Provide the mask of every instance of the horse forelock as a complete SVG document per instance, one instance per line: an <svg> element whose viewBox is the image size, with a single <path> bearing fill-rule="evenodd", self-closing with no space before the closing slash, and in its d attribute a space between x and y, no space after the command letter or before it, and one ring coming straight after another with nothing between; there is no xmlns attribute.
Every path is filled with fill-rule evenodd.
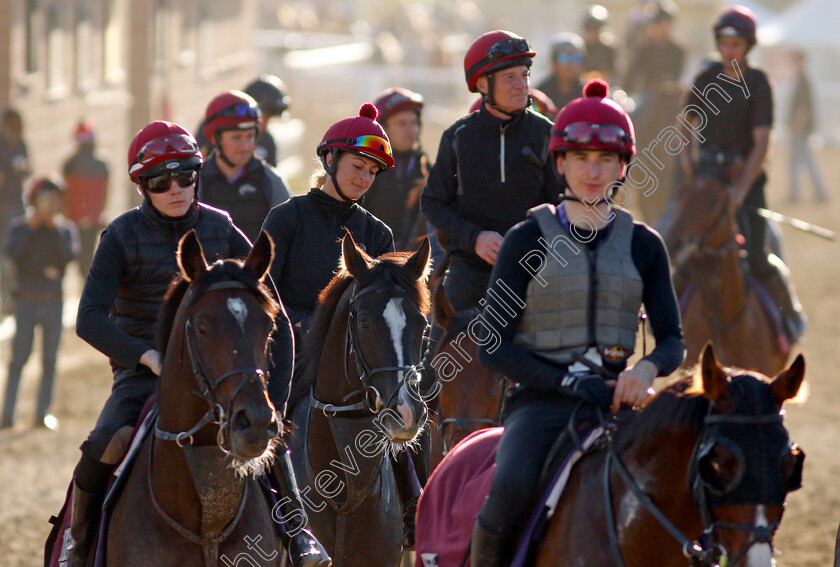
<svg viewBox="0 0 840 567"><path fill-rule="evenodd" d="M236 281L241 283L254 292L260 304L269 316L273 319L279 310L280 305L273 297L267 286L259 280L257 275L242 268L244 261L236 259L227 259L214 262L203 277L195 282L188 281L179 273L174 277L164 297L164 301L157 319L155 338L155 344L161 355L165 355L167 347L177 313L180 306L189 289L193 288L192 292L196 298L201 295L213 284L225 280Z"/></svg>

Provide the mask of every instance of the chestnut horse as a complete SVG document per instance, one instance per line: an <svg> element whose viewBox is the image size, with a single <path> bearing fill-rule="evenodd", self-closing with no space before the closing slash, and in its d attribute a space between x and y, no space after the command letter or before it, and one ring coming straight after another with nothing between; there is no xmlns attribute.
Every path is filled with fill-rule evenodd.
<svg viewBox="0 0 840 567"><path fill-rule="evenodd" d="M433 301L433 311L435 322L445 331L434 347L431 363L437 374L439 388L433 415L437 428L432 433L432 447L431 462L433 470L451 448L470 434L481 429L498 425L505 392L505 378L481 365L478 358L478 343L471 339L469 332L470 325L480 314L479 308L474 308L456 312L450 302L443 286L443 278L437 278Z"/></svg>
<svg viewBox="0 0 840 567"><path fill-rule="evenodd" d="M107 565L112 566L143 566L202 567L237 562L241 554L252 555L255 540L263 552L260 565L280 565L278 538L269 503L254 477L268 465L280 427L266 390L268 340L278 306L262 283L272 260L273 244L266 232L261 234L245 261L227 260L208 266L194 231L190 231L179 242L178 257L181 273L167 293L158 324L159 348L165 348L159 390L159 413L154 433L145 439L112 512L107 532Z"/></svg>
<svg viewBox="0 0 840 567"><path fill-rule="evenodd" d="M288 407L295 427L289 444L301 494L308 508L309 527L327 549L336 567L395 567L401 557L403 537L402 511L389 455L415 444L427 421L427 408L419 393L421 353L429 308L428 269L430 246L426 238L415 253L404 252L388 253L373 260L359 249L349 234L343 238L341 269L322 293L306 339L307 365L294 381Z"/></svg>
<svg viewBox="0 0 840 567"><path fill-rule="evenodd" d="M783 368L787 360L789 349L780 344L775 326L757 297L741 259L737 227L726 186L715 177L701 175L693 178L681 191L672 222L663 236L672 259L678 296L683 295L691 282L695 290L687 302L681 296L682 320L687 349L687 360L695 360L706 341L713 341L723 362L728 365L755 370L771 375Z"/></svg>

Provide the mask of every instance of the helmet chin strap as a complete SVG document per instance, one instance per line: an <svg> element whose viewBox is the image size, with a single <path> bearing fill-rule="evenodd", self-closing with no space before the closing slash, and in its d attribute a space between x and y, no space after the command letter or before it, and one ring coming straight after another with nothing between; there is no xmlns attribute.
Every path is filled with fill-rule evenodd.
<svg viewBox="0 0 840 567"><path fill-rule="evenodd" d="M236 166L225 154L222 147L221 140L221 131L216 131L214 134L214 139L216 151L219 157L227 166L231 168L235 168Z"/></svg>
<svg viewBox="0 0 840 567"><path fill-rule="evenodd" d="M322 154L321 159L324 167L332 182L334 188L341 199L345 202L353 203L357 203L362 199L351 199L341 190L335 174L337 169L336 166L338 158L338 150L335 148L331 148L330 151L333 157L332 161L332 165L327 165L326 154Z"/></svg>
<svg viewBox="0 0 840 567"><path fill-rule="evenodd" d="M482 101L497 111L512 118L525 111L526 108L530 106L532 101L529 93L526 106L511 112L501 109L496 103L493 95L494 91L494 73L487 74L488 91L487 94L482 94Z"/></svg>

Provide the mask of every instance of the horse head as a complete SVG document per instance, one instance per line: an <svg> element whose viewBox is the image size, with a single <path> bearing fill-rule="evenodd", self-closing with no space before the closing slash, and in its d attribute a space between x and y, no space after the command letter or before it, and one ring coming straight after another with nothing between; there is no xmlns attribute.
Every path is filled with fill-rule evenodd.
<svg viewBox="0 0 840 567"><path fill-rule="evenodd" d="M804 453L790 438L783 421L782 403L796 397L803 383L805 367L804 359L800 354L789 367L770 379L755 373L735 373L720 364L710 343L702 352L699 371L704 394L711 403L710 410L704 421L704 427L696 446L691 472L692 489L703 518L706 536L712 545L734 554L729 557L729 565L770 566L773 562L772 538L781 520L786 494L801 487Z"/></svg>
<svg viewBox="0 0 840 567"><path fill-rule="evenodd" d="M687 259L698 251L716 249L727 244L736 231L734 215L730 211L730 196L725 185L715 177L704 175L697 175L681 188L673 218L662 235L675 267L680 267Z"/></svg>
<svg viewBox="0 0 840 567"><path fill-rule="evenodd" d="M273 240L263 231L245 261L225 260L208 266L200 243L193 230L180 239L177 256L182 282L173 284L167 297L182 288L183 298L174 317L167 352L181 354L165 358L162 382L166 383L168 375L180 375L192 382L182 385L180 412L189 414L188 408L196 402L195 393L210 407L202 418L190 430L167 434L180 444L195 442L200 445L210 428L205 425L215 424L216 442L231 457L233 466L243 471L256 471L265 466L282 428L267 394L268 342L274 326L274 316L279 308L263 283L273 259ZM171 391L175 384L168 384L165 388Z"/></svg>
<svg viewBox="0 0 840 567"><path fill-rule="evenodd" d="M428 293L426 286L429 269L430 247L428 239L424 239L418 250L412 254L407 252L391 253L374 259L359 249L348 232L342 243L342 265L355 281L350 287L346 341L348 345L344 356L354 365L370 410L388 417L380 421L393 442L401 443L413 441L427 421L427 409L419 390L421 376L419 370L427 325Z"/></svg>

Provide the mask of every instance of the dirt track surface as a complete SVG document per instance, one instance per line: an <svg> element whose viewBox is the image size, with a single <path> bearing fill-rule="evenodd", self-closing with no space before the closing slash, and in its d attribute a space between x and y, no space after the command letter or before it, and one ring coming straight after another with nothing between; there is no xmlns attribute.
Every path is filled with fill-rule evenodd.
<svg viewBox="0 0 840 567"><path fill-rule="evenodd" d="M837 376L840 365L840 266L837 242L829 242L785 227L787 258L810 321L810 328L805 342L799 349L806 356L810 398L804 405L787 407L787 423L794 437L807 451L803 489L788 497L788 508L776 540L778 565L786 567L824 567L832 564L834 540L840 517L840 409L840 381ZM14 429L0 431L0 567L32 567L42 564L43 544L49 530L48 517L59 510L74 466L79 456L78 447L91 428L110 389L111 375L105 359L67 330L61 348L58 379L53 410L62 422L59 431L35 430L31 426L39 358L34 355L25 371ZM811 203L809 192L801 204L791 205L785 201L783 179L786 173L783 152L778 152L777 166L771 171L770 206L777 210L840 231L840 186L834 180L840 179L840 151L822 154L822 163L835 192L833 201L824 205ZM9 345L1 345L0 393L4 388Z"/></svg>

